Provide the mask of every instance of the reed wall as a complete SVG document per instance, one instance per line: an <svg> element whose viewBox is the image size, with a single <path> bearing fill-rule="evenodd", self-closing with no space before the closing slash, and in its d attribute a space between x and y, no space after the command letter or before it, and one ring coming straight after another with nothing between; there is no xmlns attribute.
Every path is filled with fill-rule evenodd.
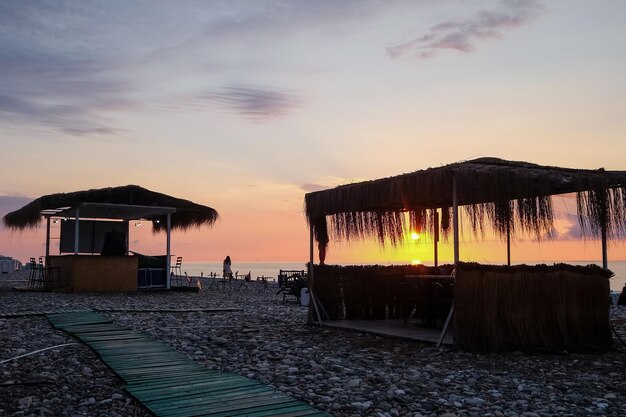
<svg viewBox="0 0 626 417"><path fill-rule="evenodd" d="M612 342L608 312L609 278L612 274L595 266L585 267L575 267L570 265L502 267L463 264L456 272L455 288L454 342L457 347L470 351L487 351L520 350L575 351L608 348Z"/></svg>
<svg viewBox="0 0 626 417"><path fill-rule="evenodd" d="M506 350L575 351L604 349L610 347L612 342L608 313L610 272L593 265L582 267L563 264L531 266L523 265L511 267L461 263L456 273L453 298L455 309L453 325L454 342L457 347L469 351L502 351ZM450 295L430 293L427 280L407 280L406 275L449 275L452 269L450 265L437 268L422 266L356 266L316 265L314 272L314 291L330 320L397 319L406 318L416 306L418 316L440 326L449 308Z"/></svg>

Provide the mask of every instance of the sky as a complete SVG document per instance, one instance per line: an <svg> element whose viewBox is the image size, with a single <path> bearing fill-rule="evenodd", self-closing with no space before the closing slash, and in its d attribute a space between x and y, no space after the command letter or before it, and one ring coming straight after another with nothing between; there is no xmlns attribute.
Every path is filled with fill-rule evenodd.
<svg viewBox="0 0 626 417"><path fill-rule="evenodd" d="M304 193L357 181L379 178L484 156L570 167L626 170L626 3L622 0L583 1L579 0L370 0L126 1L33 1L5 0L0 3L0 216L44 194L132 184L213 207L221 214L217 225L173 234L173 252L189 261L219 261L229 254L234 261L307 261L309 252L309 234L303 210ZM593 260L601 257L597 242L572 238L578 226L563 197L556 216L559 236L553 243L521 238L514 243L514 260ZM417 240L396 249L382 249L372 242L353 244L332 242L327 262L432 261L432 245ZM44 254L44 229L16 233L0 227L0 253L23 260ZM507 259L501 241L489 239L483 242L465 235L460 259L502 263ZM146 223L131 231L131 249L148 254L164 254L165 236L152 234ZM626 260L626 245L611 244L609 258ZM440 259L452 259L450 245L442 242Z"/></svg>

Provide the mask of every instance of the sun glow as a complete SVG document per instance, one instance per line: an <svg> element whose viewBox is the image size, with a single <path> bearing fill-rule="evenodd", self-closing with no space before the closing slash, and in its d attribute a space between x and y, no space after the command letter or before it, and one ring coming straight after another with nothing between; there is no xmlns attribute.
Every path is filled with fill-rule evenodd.
<svg viewBox="0 0 626 417"><path fill-rule="evenodd" d="M411 263L413 265L421 265L422 263L422 261L420 260L412 260Z"/></svg>
<svg viewBox="0 0 626 417"><path fill-rule="evenodd" d="M414 232L413 232L411 234L411 239L413 240L417 240L421 237L420 236L418 233Z"/></svg>

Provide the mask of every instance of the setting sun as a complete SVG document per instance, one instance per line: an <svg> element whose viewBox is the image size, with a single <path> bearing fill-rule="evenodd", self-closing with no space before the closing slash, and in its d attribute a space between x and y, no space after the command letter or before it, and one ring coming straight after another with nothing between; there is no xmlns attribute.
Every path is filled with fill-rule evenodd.
<svg viewBox="0 0 626 417"><path fill-rule="evenodd" d="M411 237L412 240L416 240L420 238L420 235L418 233L414 232L412 232Z"/></svg>
<svg viewBox="0 0 626 417"><path fill-rule="evenodd" d="M420 260L412 260L411 263L413 265L421 265L422 263L422 261Z"/></svg>

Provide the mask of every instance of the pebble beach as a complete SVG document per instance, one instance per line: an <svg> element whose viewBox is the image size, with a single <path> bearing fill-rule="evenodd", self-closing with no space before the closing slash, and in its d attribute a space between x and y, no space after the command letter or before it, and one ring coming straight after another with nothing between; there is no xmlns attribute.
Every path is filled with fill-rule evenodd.
<svg viewBox="0 0 626 417"><path fill-rule="evenodd" d="M259 381L335 416L492 417L605 416L626 416L626 349L616 338L613 350L599 353L550 353L518 352L479 354L348 331L306 325L307 308L276 294L276 284L271 283L266 290L261 283L253 282L246 288L209 289L207 281L199 292L156 292L80 294L14 291L13 286L25 286L26 271L0 276L0 314L13 314L0 320L0 416L148 416L153 415L123 390L122 380L88 347L62 331L56 330L40 312L70 310L94 309L121 325L143 333L170 346L208 368L235 373ZM170 310L234 307L240 311L216 312L174 312ZM612 317L625 318L626 312L623 307L612 307ZM622 340L626 341L626 326L621 323L615 327ZM55 348L32 354L27 354L50 347Z"/></svg>

